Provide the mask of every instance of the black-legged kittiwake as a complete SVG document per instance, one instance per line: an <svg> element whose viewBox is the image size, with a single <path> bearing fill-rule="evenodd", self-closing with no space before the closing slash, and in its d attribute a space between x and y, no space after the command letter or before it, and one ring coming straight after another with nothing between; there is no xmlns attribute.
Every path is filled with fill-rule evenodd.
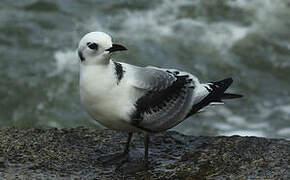
<svg viewBox="0 0 290 180"><path fill-rule="evenodd" d="M134 132L143 132L145 147L144 168L148 163L148 153L149 135L167 130L177 125L190 116L213 104L219 104L223 102L222 100L242 97L241 95L224 93L233 81L231 77L220 81L207 83L200 83L197 77L187 72L174 69L167 69L155 67L140 67L112 60L111 56L113 52L127 50L124 46L117 44L113 44L111 38L108 34L101 32L92 32L85 35L78 44L78 53L80 60L80 91L81 101L85 108L94 119L107 128L115 130L129 132L128 140L123 153L112 155L108 160L119 158L128 154L131 137Z"/></svg>

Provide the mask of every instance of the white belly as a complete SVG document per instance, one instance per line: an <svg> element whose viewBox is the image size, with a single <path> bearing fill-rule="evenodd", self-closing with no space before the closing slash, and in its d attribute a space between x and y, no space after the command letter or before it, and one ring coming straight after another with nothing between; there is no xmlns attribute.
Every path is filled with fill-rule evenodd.
<svg viewBox="0 0 290 180"><path fill-rule="evenodd" d="M130 124L130 113L134 108L133 102L130 100L130 96L132 93L130 87L126 86L124 82L117 85L114 75L111 71L104 69L97 69L93 68L91 69L85 69L85 71L82 71L80 77L80 94L82 103L91 116L97 121L104 126L110 129L125 131L137 131L139 130Z"/></svg>

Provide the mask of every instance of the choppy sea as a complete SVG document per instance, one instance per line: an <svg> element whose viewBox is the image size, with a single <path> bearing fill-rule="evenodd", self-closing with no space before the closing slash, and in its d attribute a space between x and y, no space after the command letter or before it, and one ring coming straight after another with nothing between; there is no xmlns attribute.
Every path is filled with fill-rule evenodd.
<svg viewBox="0 0 290 180"><path fill-rule="evenodd" d="M2 0L0 4L0 126L39 127L71 127L84 126L101 128L92 118L90 118L80 104L78 85L78 60L76 54L77 43L84 34L91 31L103 31L113 36L113 40L127 46L130 51L119 53L112 58L116 60L143 66L150 65L182 69L192 73L199 77L201 81L209 81L220 80L227 77L233 77L234 82L230 90L245 95L243 99L228 102L223 106L217 106L197 115L191 117L173 129L185 134L196 135L234 135L257 136L290 139L290 2L286 0L225 0L221 1L207 0L164 0L154 1L142 0L138 1L128 0L64 0L60 1L52 0L24 0L18 1Z"/></svg>

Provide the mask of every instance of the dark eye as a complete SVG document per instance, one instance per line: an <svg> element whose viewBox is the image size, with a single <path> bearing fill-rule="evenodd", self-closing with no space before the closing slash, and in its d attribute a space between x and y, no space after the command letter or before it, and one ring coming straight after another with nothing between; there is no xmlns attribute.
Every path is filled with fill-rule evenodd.
<svg viewBox="0 0 290 180"><path fill-rule="evenodd" d="M90 49L97 50L98 50L98 44L94 43L87 43L87 45Z"/></svg>

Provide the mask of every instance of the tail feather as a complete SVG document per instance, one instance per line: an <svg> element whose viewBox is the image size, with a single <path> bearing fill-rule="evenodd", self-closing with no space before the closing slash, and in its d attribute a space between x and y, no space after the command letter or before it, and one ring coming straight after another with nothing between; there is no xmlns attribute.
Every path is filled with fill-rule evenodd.
<svg viewBox="0 0 290 180"><path fill-rule="evenodd" d="M211 101L212 102L222 102L223 97L225 93L225 92L231 84L232 84L233 80L232 78L228 78L220 81L210 83L211 90L208 91L210 91L211 99L210 97Z"/></svg>
<svg viewBox="0 0 290 180"><path fill-rule="evenodd" d="M215 92L216 90L216 96L215 100L213 97L213 102L222 102L222 100L229 99L239 98L243 97L243 96L239 94L227 93L225 92L232 83L233 82L232 78L228 78L217 82L213 82L212 88L213 88Z"/></svg>
<svg viewBox="0 0 290 180"><path fill-rule="evenodd" d="M210 105L220 104L224 104L222 100L227 99L231 99L244 97L242 95L229 93L225 93L225 92L232 83L233 82L232 78L228 78L220 81L208 83L205 86L205 87L209 93L206 97L205 97L198 103L193 105L192 109L191 110L186 117L188 117L197 112L199 112L203 110Z"/></svg>

